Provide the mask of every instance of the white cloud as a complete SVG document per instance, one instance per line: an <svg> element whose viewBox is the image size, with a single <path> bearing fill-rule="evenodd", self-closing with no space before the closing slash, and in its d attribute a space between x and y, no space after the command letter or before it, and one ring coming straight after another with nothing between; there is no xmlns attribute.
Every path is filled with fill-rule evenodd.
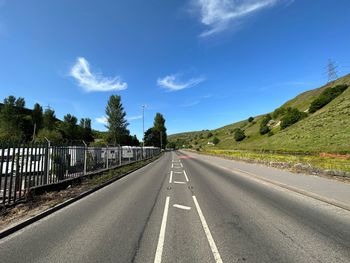
<svg viewBox="0 0 350 263"><path fill-rule="evenodd" d="M242 19L247 16L257 12L265 8L271 7L280 2L286 2L286 1L290 3L295 0L192 0L195 7L199 9L201 22L209 28L207 31L203 32L200 36L204 37L207 36L224 31L229 27L238 23Z"/></svg>
<svg viewBox="0 0 350 263"><path fill-rule="evenodd" d="M205 79L204 77L192 78L186 81L181 81L179 78L178 74L173 74L175 75L170 75L166 76L163 78L158 78L157 82L158 86L160 86L169 90L170 91L176 91L181 90L187 88L193 87L204 81Z"/></svg>
<svg viewBox="0 0 350 263"><path fill-rule="evenodd" d="M78 85L88 92L98 91L102 92L109 91L118 91L123 90L127 88L127 83L122 81L119 77L110 78L102 76L102 75L91 72L90 66L88 61L84 57L79 57L76 62L74 66L70 69L70 75L78 81Z"/></svg>
<svg viewBox="0 0 350 263"><path fill-rule="evenodd" d="M95 121L98 123L103 124L107 124L107 118L104 116L96 118L95 117Z"/></svg>
<svg viewBox="0 0 350 263"><path fill-rule="evenodd" d="M130 121L135 120L142 119L142 115L138 115L140 116L135 116L129 117L126 119Z"/></svg>

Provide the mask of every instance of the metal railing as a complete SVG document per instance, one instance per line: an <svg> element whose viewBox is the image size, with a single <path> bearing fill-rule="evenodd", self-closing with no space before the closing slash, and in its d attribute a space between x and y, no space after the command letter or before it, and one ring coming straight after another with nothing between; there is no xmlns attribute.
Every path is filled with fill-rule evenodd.
<svg viewBox="0 0 350 263"><path fill-rule="evenodd" d="M155 147L133 147L129 146L107 147L87 147L86 145L76 146L53 146L49 144L37 144L30 143L26 144L14 144L0 145L0 204L5 205L13 204L25 197L30 188L45 185L53 184L61 181L86 175L108 169L112 169L122 165L150 158L160 153L160 149Z"/></svg>

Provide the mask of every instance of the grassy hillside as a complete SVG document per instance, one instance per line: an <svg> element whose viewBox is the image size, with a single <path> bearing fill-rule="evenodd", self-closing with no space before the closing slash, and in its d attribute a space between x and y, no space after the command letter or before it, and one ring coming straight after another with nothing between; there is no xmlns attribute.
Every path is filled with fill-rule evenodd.
<svg viewBox="0 0 350 263"><path fill-rule="evenodd" d="M246 120L235 123L210 131L209 130L177 134L169 136L169 140L176 143L178 147L184 145L191 148L207 150L212 149L251 150L268 150L292 152L350 152L350 87L339 96L324 107L300 121L287 128L282 130L279 125L282 116L276 117L268 123L273 133L262 135L259 132L260 124L264 115L256 116L252 122ZM346 84L350 86L350 74L349 74L328 85L312 90L303 93L281 106L285 108L292 107L296 108L303 112L308 110L312 101L314 100L327 88L342 84ZM244 130L246 137L242 142L236 142L234 138L234 131L237 128ZM220 141L217 145L208 145L216 136Z"/></svg>

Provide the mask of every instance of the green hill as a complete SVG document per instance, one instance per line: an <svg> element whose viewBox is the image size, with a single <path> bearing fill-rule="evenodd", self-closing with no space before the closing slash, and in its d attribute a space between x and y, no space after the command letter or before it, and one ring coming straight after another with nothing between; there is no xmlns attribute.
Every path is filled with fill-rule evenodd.
<svg viewBox="0 0 350 263"><path fill-rule="evenodd" d="M190 148L207 150L212 149L247 150L267 150L289 152L321 152L350 153L350 88L348 88L342 93L325 106L314 113L310 114L305 118L290 126L285 129L281 129L280 124L281 119L286 115L285 110L289 107L296 108L301 112L307 112L312 102L320 96L326 89L335 87L339 85L346 85L350 86L350 74L331 83L319 88L302 93L291 100L282 105L283 110L283 114L270 113L272 120L268 123L268 127L272 130L269 134L261 135L259 131L261 122L265 115L256 116L252 122L245 120L222 127L211 131L207 130L170 135L168 140L175 143L179 147L185 146ZM244 130L246 137L243 141L237 142L234 138L235 129ZM213 141L216 136L220 142L216 145L207 144Z"/></svg>

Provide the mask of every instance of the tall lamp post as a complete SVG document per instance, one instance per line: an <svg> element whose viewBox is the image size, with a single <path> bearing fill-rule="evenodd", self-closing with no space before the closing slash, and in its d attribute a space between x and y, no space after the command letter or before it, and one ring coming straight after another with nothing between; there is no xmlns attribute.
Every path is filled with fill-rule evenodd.
<svg viewBox="0 0 350 263"><path fill-rule="evenodd" d="M142 111L143 127L143 141L142 154L143 156L142 157L144 158L144 152L145 142L145 138L144 123L144 111L147 106L148 105L143 104L145 105L142 105Z"/></svg>

